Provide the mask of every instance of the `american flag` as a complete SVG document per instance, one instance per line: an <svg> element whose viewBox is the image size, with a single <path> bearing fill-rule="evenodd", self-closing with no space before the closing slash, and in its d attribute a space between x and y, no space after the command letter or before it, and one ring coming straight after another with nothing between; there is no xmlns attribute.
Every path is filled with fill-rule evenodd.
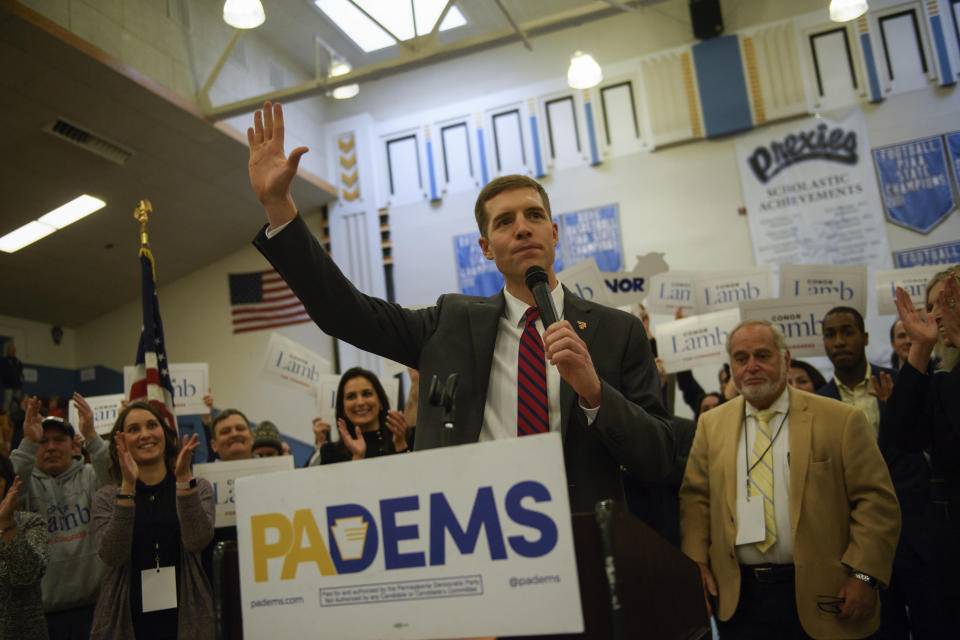
<svg viewBox="0 0 960 640"><path fill-rule="evenodd" d="M140 251L140 259L142 271L142 298L143 320L135 367L134 380L129 392L129 401L146 401L161 411L174 431L178 432L174 409L173 390L165 348L162 324L160 315L153 257L149 249L143 246Z"/></svg>
<svg viewBox="0 0 960 640"><path fill-rule="evenodd" d="M308 322L310 318L300 301L275 270L229 275L229 281L232 310L233 334Z"/></svg>

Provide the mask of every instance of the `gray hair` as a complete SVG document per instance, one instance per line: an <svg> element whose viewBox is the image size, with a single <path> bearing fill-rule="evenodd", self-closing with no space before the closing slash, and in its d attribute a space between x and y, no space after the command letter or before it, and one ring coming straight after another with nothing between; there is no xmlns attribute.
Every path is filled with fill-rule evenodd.
<svg viewBox="0 0 960 640"><path fill-rule="evenodd" d="M732 354L732 339L735 333L746 326L757 325L763 326L769 328L772 332L776 349L784 356L787 350L787 345L785 337L781 329L776 325L766 320L755 319L753 320L744 320L737 324L728 334L726 340L726 349L728 356Z"/></svg>

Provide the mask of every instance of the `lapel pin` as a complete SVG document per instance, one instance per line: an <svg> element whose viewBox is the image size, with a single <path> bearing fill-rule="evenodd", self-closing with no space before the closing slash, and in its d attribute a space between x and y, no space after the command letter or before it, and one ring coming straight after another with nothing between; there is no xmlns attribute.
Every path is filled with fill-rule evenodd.
<svg viewBox="0 0 960 640"><path fill-rule="evenodd" d="M580 330L582 330L586 328L587 326L586 322L582 321L577 321L577 325Z"/></svg>

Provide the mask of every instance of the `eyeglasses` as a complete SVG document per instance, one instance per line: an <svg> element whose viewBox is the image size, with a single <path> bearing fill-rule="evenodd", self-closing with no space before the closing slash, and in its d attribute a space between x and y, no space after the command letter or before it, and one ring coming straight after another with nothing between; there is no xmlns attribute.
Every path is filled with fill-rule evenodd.
<svg viewBox="0 0 960 640"><path fill-rule="evenodd" d="M818 600L817 606L820 611L831 614L837 614L841 613L842 606L845 602L845 598L840 598L832 596L817 595Z"/></svg>

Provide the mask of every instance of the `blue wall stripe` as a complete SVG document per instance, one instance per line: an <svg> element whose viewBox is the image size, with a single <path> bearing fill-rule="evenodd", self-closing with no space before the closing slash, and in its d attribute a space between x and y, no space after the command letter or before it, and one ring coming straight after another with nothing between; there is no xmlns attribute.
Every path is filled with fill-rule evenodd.
<svg viewBox="0 0 960 640"><path fill-rule="evenodd" d="M941 18L939 14L930 17L930 21L940 65L940 86L950 86L956 84L956 79L952 71L944 37Z"/></svg>
<svg viewBox="0 0 960 640"><path fill-rule="evenodd" d="M752 128L753 125L738 38L734 34L709 39L693 46L692 50L697 79L706 137L714 137Z"/></svg>
<svg viewBox="0 0 960 640"><path fill-rule="evenodd" d="M597 145L592 109L592 105L590 101L585 101L586 122L591 155L591 165L595 166L600 164L600 162Z"/></svg>
<svg viewBox="0 0 960 640"><path fill-rule="evenodd" d="M535 164L536 176L538 178L544 177L546 175L543 169L537 123L536 115L531 114L529 118L531 134L531 138L533 143L533 152Z"/></svg>
<svg viewBox="0 0 960 640"><path fill-rule="evenodd" d="M869 81L871 98L870 102L879 102L883 100L879 84L879 80L873 55L871 41L868 33L862 33L860 36L862 50L866 64Z"/></svg>
<svg viewBox="0 0 960 640"><path fill-rule="evenodd" d="M481 187L486 185L489 181L483 132L483 128L477 127L477 133L478 147L479 161L481 170L482 182Z"/></svg>
<svg viewBox="0 0 960 640"><path fill-rule="evenodd" d="M437 190L432 143L430 140L426 140L426 145L427 163L430 187L430 194L431 200L438 200L439 198Z"/></svg>

